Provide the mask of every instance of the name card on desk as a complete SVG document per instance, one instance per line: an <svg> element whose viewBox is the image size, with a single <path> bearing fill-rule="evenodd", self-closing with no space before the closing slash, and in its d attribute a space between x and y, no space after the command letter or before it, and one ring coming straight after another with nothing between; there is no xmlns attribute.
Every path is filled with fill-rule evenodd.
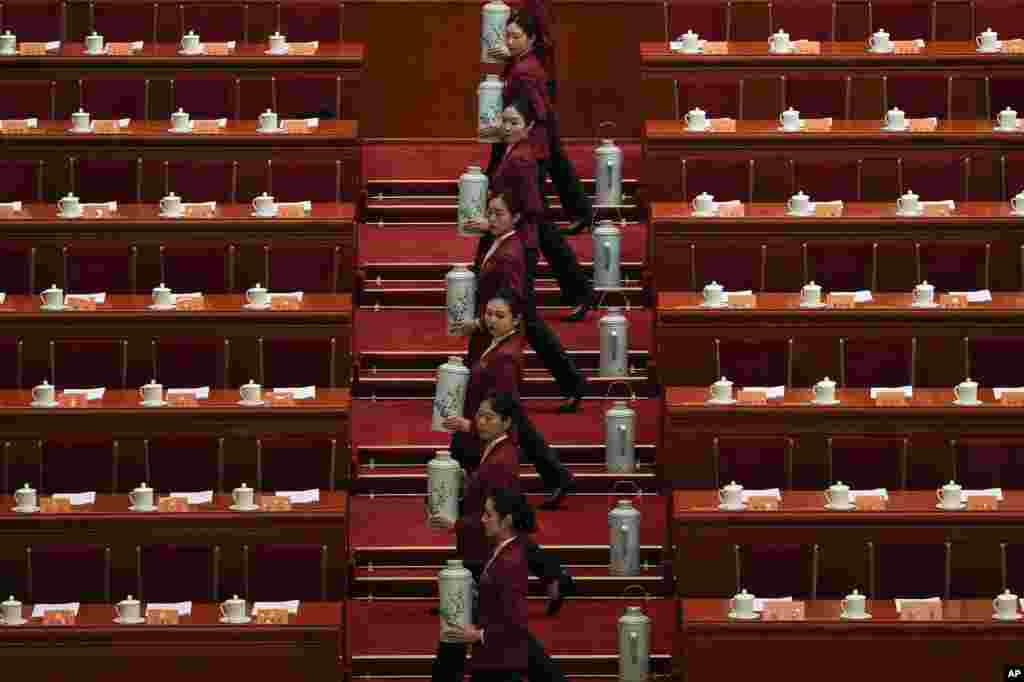
<svg viewBox="0 0 1024 682"><path fill-rule="evenodd" d="M806 132L828 132L832 129L833 118L816 118L814 119L805 119L803 129Z"/></svg>
<svg viewBox="0 0 1024 682"><path fill-rule="evenodd" d="M898 407L906 405L906 395L902 389L878 389L875 396L876 406L883 407Z"/></svg>
<svg viewBox="0 0 1024 682"><path fill-rule="evenodd" d="M26 56L36 56L45 55L47 51L47 43L43 42L23 42L18 45L18 49L21 55Z"/></svg>
<svg viewBox="0 0 1024 682"><path fill-rule="evenodd" d="M87 396L83 394L61 394L57 399L59 407L66 408L77 408L86 407L88 404Z"/></svg>
<svg viewBox="0 0 1024 682"><path fill-rule="evenodd" d="M301 302L295 297L271 297L271 310L299 310L301 306Z"/></svg>
<svg viewBox="0 0 1024 682"><path fill-rule="evenodd" d="M270 392L269 397L270 403L272 407L282 407L295 406L295 397L290 393L286 393Z"/></svg>
<svg viewBox="0 0 1024 682"><path fill-rule="evenodd" d="M287 119L281 121L281 126L284 130L286 134L311 134L314 129L309 126L304 119Z"/></svg>
<svg viewBox="0 0 1024 682"><path fill-rule="evenodd" d="M50 498L40 498L40 508L42 513L67 513L72 511L71 499L65 498Z"/></svg>
<svg viewBox="0 0 1024 682"><path fill-rule="evenodd" d="M729 297L728 302L731 307L742 308L752 308L756 307L756 295L749 293L729 293Z"/></svg>
<svg viewBox="0 0 1024 682"><path fill-rule="evenodd" d="M805 619L805 612L806 606L805 602L791 601L765 601L762 615L762 620L767 621L796 621Z"/></svg>
<svg viewBox="0 0 1024 682"><path fill-rule="evenodd" d="M305 213L303 205L300 203L291 203L287 204L278 204L278 218L301 218L305 217Z"/></svg>
<svg viewBox="0 0 1024 682"><path fill-rule="evenodd" d="M287 625L289 622L289 614L288 610L283 608L279 609L262 609L256 612L256 624L277 625Z"/></svg>
<svg viewBox="0 0 1024 682"><path fill-rule="evenodd" d="M821 51L821 45L820 41L799 40L794 42L797 54L812 55L820 55Z"/></svg>
<svg viewBox="0 0 1024 682"><path fill-rule="evenodd" d="M901 605L899 614L900 620L917 621L923 621L942 620L942 606L941 602L935 601L916 601L910 602L904 601Z"/></svg>
<svg viewBox="0 0 1024 682"><path fill-rule="evenodd" d="M74 625L76 620L75 612L71 610L47 610L42 617L42 625Z"/></svg>
<svg viewBox="0 0 1024 682"><path fill-rule="evenodd" d="M90 298L67 297L67 306L74 310L79 310L94 311L97 307L96 301Z"/></svg>
<svg viewBox="0 0 1024 682"><path fill-rule="evenodd" d="M109 218L113 215L113 211L109 207L96 205L92 206L87 206L82 208L82 217L88 219L102 219Z"/></svg>
<svg viewBox="0 0 1024 682"><path fill-rule="evenodd" d="M167 401L171 407L198 407L198 402L195 396L191 394L167 394Z"/></svg>
<svg viewBox="0 0 1024 682"><path fill-rule="evenodd" d="M1024 54L1024 41L1018 40L1013 40L1011 41L1004 41L1003 52L1007 54Z"/></svg>
<svg viewBox="0 0 1024 682"><path fill-rule="evenodd" d="M815 205L814 215L817 217L842 217L843 207L844 206L830 203L819 203Z"/></svg>
<svg viewBox="0 0 1024 682"><path fill-rule="evenodd" d="M859 511L884 511L886 508L886 501L884 497L880 495L858 495L856 499L856 506Z"/></svg>
<svg viewBox="0 0 1024 682"><path fill-rule="evenodd" d="M198 205L185 206L185 217L193 219L198 218L210 218L214 217L215 211L215 207L207 204L202 204Z"/></svg>
<svg viewBox="0 0 1024 682"><path fill-rule="evenodd" d="M736 120L731 118L710 119L710 128L711 132L724 133L736 133Z"/></svg>
<svg viewBox="0 0 1024 682"><path fill-rule="evenodd" d="M704 45L703 50L703 54L707 55L728 54L729 50L728 43L723 41L716 42L708 41Z"/></svg>
<svg viewBox="0 0 1024 682"><path fill-rule="evenodd" d="M135 43L129 42L112 42L107 44L107 50L109 55L116 56L128 56L133 54L135 50Z"/></svg>
<svg viewBox="0 0 1024 682"><path fill-rule="evenodd" d="M229 42L220 42L216 43L204 43L205 54L213 56L223 56L228 55L231 53L233 45Z"/></svg>
<svg viewBox="0 0 1024 682"><path fill-rule="evenodd" d="M745 207L742 203L738 202L725 202L719 205L718 214L721 217L745 217Z"/></svg>
<svg viewBox="0 0 1024 682"><path fill-rule="evenodd" d="M854 292L837 292L828 295L828 303L835 308L852 308L855 306L856 298Z"/></svg>
<svg viewBox="0 0 1024 682"><path fill-rule="evenodd" d="M967 511L994 511L998 509L998 497L994 495L972 495L967 497Z"/></svg>
<svg viewBox="0 0 1024 682"><path fill-rule="evenodd" d="M15 218L18 214L11 205L4 205L0 207L0 219L8 219Z"/></svg>
<svg viewBox="0 0 1024 682"><path fill-rule="evenodd" d="M766 496L759 495L755 496L750 496L747 501L749 509L753 511L777 511L779 506L779 500L772 496Z"/></svg>
<svg viewBox="0 0 1024 682"><path fill-rule="evenodd" d="M291 502L289 498L284 496L272 496L268 495L260 497L260 506L262 511L269 511L274 512L287 511L291 511Z"/></svg>
<svg viewBox="0 0 1024 682"><path fill-rule="evenodd" d="M957 294L944 294L940 296L940 305L946 308L966 308L968 303L965 295Z"/></svg>
<svg viewBox="0 0 1024 682"><path fill-rule="evenodd" d="M288 43L288 51L290 55L303 56L315 55L319 46L319 41L311 41L313 42L292 43Z"/></svg>
<svg viewBox="0 0 1024 682"><path fill-rule="evenodd" d="M923 46L917 41L912 40L910 41L893 41L893 54L919 54L922 50Z"/></svg>
<svg viewBox="0 0 1024 682"><path fill-rule="evenodd" d="M178 310L188 311L205 310L205 299L202 297L195 296L197 297L188 297L180 298L175 301L175 309Z"/></svg>
<svg viewBox="0 0 1024 682"><path fill-rule="evenodd" d="M953 211L948 206L939 204L929 204L924 206L923 216L940 217L947 217L952 215Z"/></svg>
<svg viewBox="0 0 1024 682"><path fill-rule="evenodd" d="M1004 405L1009 406L1020 406L1024 405L1024 388L1008 388L1002 390L1001 400Z"/></svg>
<svg viewBox="0 0 1024 682"><path fill-rule="evenodd" d="M120 121L112 119L103 120L98 119L93 121L93 132L99 134L115 134L121 132Z"/></svg>
<svg viewBox="0 0 1024 682"><path fill-rule="evenodd" d="M937 118L924 118L922 119L910 119L909 122L910 132L934 132L937 128Z"/></svg>
<svg viewBox="0 0 1024 682"><path fill-rule="evenodd" d="M6 119L2 121L2 130L4 133L19 132L26 132L30 130L29 121L26 119Z"/></svg>
<svg viewBox="0 0 1024 682"><path fill-rule="evenodd" d="M146 613L146 623L152 625L175 625L179 624L179 612L175 609L149 609Z"/></svg>
<svg viewBox="0 0 1024 682"><path fill-rule="evenodd" d="M753 404L762 405L767 404L768 396L767 390L762 388L741 389L738 395L738 402L746 404Z"/></svg>
<svg viewBox="0 0 1024 682"><path fill-rule="evenodd" d="M187 499L175 497L166 497L158 500L158 511L166 513L188 512L190 509Z"/></svg>
<svg viewBox="0 0 1024 682"><path fill-rule="evenodd" d="M192 132L206 134L218 133L222 130L217 119L197 119L192 121Z"/></svg>

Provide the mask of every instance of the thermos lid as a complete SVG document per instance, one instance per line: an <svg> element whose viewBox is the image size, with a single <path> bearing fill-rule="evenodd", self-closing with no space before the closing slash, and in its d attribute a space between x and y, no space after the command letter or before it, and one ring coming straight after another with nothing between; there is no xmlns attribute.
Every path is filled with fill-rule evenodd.
<svg viewBox="0 0 1024 682"><path fill-rule="evenodd" d="M447 450L437 450L436 453L436 458L441 459L451 459L451 452Z"/></svg>
<svg viewBox="0 0 1024 682"><path fill-rule="evenodd" d="M459 356L449 356L448 361L449 363L457 365L462 365L464 360Z"/></svg>
<svg viewBox="0 0 1024 682"><path fill-rule="evenodd" d="M460 559L450 559L446 561L449 568L463 568L463 561Z"/></svg>
<svg viewBox="0 0 1024 682"><path fill-rule="evenodd" d="M500 80L498 75L496 74L487 74L485 80L488 81L495 82L499 82Z"/></svg>
<svg viewBox="0 0 1024 682"><path fill-rule="evenodd" d="M633 508L632 501L627 499L628 500L618 500L617 504L617 508Z"/></svg>
<svg viewBox="0 0 1024 682"><path fill-rule="evenodd" d="M626 606L626 614L633 615L643 615L642 607L636 606Z"/></svg>

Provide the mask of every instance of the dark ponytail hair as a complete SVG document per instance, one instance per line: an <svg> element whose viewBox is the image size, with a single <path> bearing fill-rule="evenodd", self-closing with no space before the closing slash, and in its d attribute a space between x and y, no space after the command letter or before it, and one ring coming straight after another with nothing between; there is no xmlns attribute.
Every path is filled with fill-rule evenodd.
<svg viewBox="0 0 1024 682"><path fill-rule="evenodd" d="M525 125L528 126L536 122L538 115L535 107L532 101L527 97L521 95L504 104L505 107L512 107L523 117Z"/></svg>
<svg viewBox="0 0 1024 682"><path fill-rule="evenodd" d="M518 425L522 417L522 406L518 399L514 394L507 392L490 392L483 400L489 402L493 411L502 419L510 419L513 427Z"/></svg>
<svg viewBox="0 0 1024 682"><path fill-rule="evenodd" d="M539 59L543 62L549 48L546 37L541 31L541 27L536 17L529 13L523 9L519 9L512 13L506 23L506 27L510 24L514 23L521 28L528 39L534 39L533 51Z"/></svg>
<svg viewBox="0 0 1024 682"><path fill-rule="evenodd" d="M494 507L500 521L505 517L511 515L513 520L512 525L513 529L523 533L534 533L537 528L535 512L525 496L520 493L516 493L504 488L494 490L490 497L493 501Z"/></svg>

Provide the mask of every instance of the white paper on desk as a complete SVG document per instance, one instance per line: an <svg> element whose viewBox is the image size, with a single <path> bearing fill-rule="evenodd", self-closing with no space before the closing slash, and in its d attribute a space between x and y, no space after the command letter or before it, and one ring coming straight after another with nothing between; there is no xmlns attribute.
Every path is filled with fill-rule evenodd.
<svg viewBox="0 0 1024 682"><path fill-rule="evenodd" d="M182 205L184 209L204 207L209 207L215 211L217 206L217 201L210 201L208 202L199 202L183 203Z"/></svg>
<svg viewBox="0 0 1024 682"><path fill-rule="evenodd" d="M45 43L45 49L48 51L53 51L61 49L61 41L49 41Z"/></svg>
<svg viewBox="0 0 1024 682"><path fill-rule="evenodd" d="M956 208L955 200L941 200L939 201L923 201L919 202L922 207L937 206L946 208L953 212Z"/></svg>
<svg viewBox="0 0 1024 682"><path fill-rule="evenodd" d="M65 297L65 305L69 304L70 301L75 299L80 300L90 300L94 302L98 305L104 304L106 301L106 293L92 293L88 294L67 294Z"/></svg>
<svg viewBox="0 0 1024 682"><path fill-rule="evenodd" d="M969 303L981 303L992 302L992 297L990 289L982 289L984 290L979 290L963 292L949 292L950 295L961 296L965 296Z"/></svg>
<svg viewBox="0 0 1024 682"><path fill-rule="evenodd" d="M742 493L742 499L744 503L748 502L751 497L773 496L776 500L781 500L781 489L777 488L771 488L773 489L753 490L744 490Z"/></svg>
<svg viewBox="0 0 1024 682"><path fill-rule="evenodd" d="M896 609L898 613L901 612L902 604L938 603L941 603L941 597L933 597L931 598L906 598L902 599L898 598L894 599Z"/></svg>
<svg viewBox="0 0 1024 682"><path fill-rule="evenodd" d="M851 490L849 494L851 501L855 500L858 496L879 496L883 499L888 500L887 488L877 488L879 489L863 490Z"/></svg>
<svg viewBox="0 0 1024 682"><path fill-rule="evenodd" d="M190 293L182 293L172 294L172 301L176 303L181 300L190 299L200 299L204 297L204 294L201 292L192 292Z"/></svg>
<svg viewBox="0 0 1024 682"><path fill-rule="evenodd" d="M743 387L744 390L765 391L767 399L782 399L785 395L785 386L763 387L745 386L747 387Z"/></svg>
<svg viewBox="0 0 1024 682"><path fill-rule="evenodd" d="M209 399L210 386L204 386L206 387L184 388L170 388L166 391L168 395L193 395L197 400L202 399Z"/></svg>
<svg viewBox="0 0 1024 682"><path fill-rule="evenodd" d="M180 616L187 616L191 615L192 607L192 601L184 601L186 602L170 603L148 603L146 609L147 613L154 610L176 610Z"/></svg>
<svg viewBox="0 0 1024 682"><path fill-rule="evenodd" d="M77 617L80 606L80 602L69 602L71 603L53 604L38 604L34 605L31 618L40 618L44 616L46 612L53 611L72 611Z"/></svg>
<svg viewBox="0 0 1024 682"><path fill-rule="evenodd" d="M27 118L23 120L27 128L38 128L38 118ZM0 120L0 130L4 129L3 128L3 122L4 121ZM20 203L19 201L14 203Z"/></svg>
<svg viewBox="0 0 1024 682"><path fill-rule="evenodd" d="M306 386L304 387L294 387L274 388L272 392L275 393L285 393L290 394L292 398L296 400L315 399L316 395L316 386Z"/></svg>
<svg viewBox="0 0 1024 682"><path fill-rule="evenodd" d="M301 302L303 299L303 292L297 291L298 292L280 293L271 293L270 296L272 298L294 298Z"/></svg>
<svg viewBox="0 0 1024 682"><path fill-rule="evenodd" d="M6 202L0 203L0 207L8 208L13 211L18 212L22 210L22 201L15 201L13 202Z"/></svg>
<svg viewBox="0 0 1024 682"><path fill-rule="evenodd" d="M1001 488L992 488L990 489L968 490L961 490L961 502L966 503L969 497L994 497L1000 501L1004 501L1003 493Z"/></svg>
<svg viewBox="0 0 1024 682"><path fill-rule="evenodd" d="M133 51L141 51L144 47L144 41L132 41L130 44L130 49Z"/></svg>
<svg viewBox="0 0 1024 682"><path fill-rule="evenodd" d="M56 493L52 495L52 499L65 499L69 500L72 506L76 506L94 504L96 497L96 491L89 491L91 492L73 493Z"/></svg>
<svg viewBox="0 0 1024 682"><path fill-rule="evenodd" d="M99 388L76 388L64 389L63 394L66 395L86 395L86 400L98 400L102 399L105 393L105 388L101 387Z"/></svg>
<svg viewBox="0 0 1024 682"><path fill-rule="evenodd" d="M312 489L301 491L279 491L275 492L275 496L282 497L287 497L292 504L299 504L304 503L319 502L320 498L318 489Z"/></svg>
<svg viewBox="0 0 1024 682"><path fill-rule="evenodd" d="M717 213L721 208L726 207L740 206L743 203L739 200L729 200L731 201L719 202L712 202L713 211Z"/></svg>
<svg viewBox="0 0 1024 682"><path fill-rule="evenodd" d="M312 201L300 201L298 202L279 202L275 204L276 208L279 209L282 207L288 207L301 206L304 212L311 212L312 208Z"/></svg>
<svg viewBox="0 0 1024 682"><path fill-rule="evenodd" d="M209 119L215 121L218 128L226 128L227 118L219 118L215 119ZM189 120L189 129L193 130L195 126L195 120ZM205 120L203 119L197 119L200 120Z"/></svg>
<svg viewBox="0 0 1024 682"><path fill-rule="evenodd" d="M893 391L902 389L905 398L909 399L913 397L913 386L904 386L902 387L878 387L870 389L870 399L877 399L878 393L880 391Z"/></svg>
<svg viewBox="0 0 1024 682"><path fill-rule="evenodd" d="M855 303L865 303L872 302L873 299L871 290L857 290L859 291L849 292L833 291L832 294L853 294Z"/></svg>
<svg viewBox="0 0 1024 682"><path fill-rule="evenodd" d="M764 610L765 604L778 603L785 603L793 601L793 596L777 598L754 598L754 612L763 612Z"/></svg>
<svg viewBox="0 0 1024 682"><path fill-rule="evenodd" d="M282 122L285 128L295 124L303 124L307 128L319 128L319 118L308 118L304 119L284 119Z"/></svg>
<svg viewBox="0 0 1024 682"><path fill-rule="evenodd" d="M742 291L732 291L734 292L723 291L721 295L721 299L723 303L728 303L728 298L730 293L740 295L752 295L754 291L750 290L746 290Z"/></svg>
<svg viewBox="0 0 1024 682"><path fill-rule="evenodd" d="M6 296L7 294L3 292L0 292L0 305L2 305L6 300Z"/></svg>
<svg viewBox="0 0 1024 682"><path fill-rule="evenodd" d="M186 499L188 504L205 504L213 502L213 490L205 490L207 491L191 492L170 492L170 498L179 498Z"/></svg>
<svg viewBox="0 0 1024 682"><path fill-rule="evenodd" d="M1015 394L1024 393L1024 387L1004 387L1000 388L992 388L996 400L1001 400L1006 392L1011 392Z"/></svg>
<svg viewBox="0 0 1024 682"><path fill-rule="evenodd" d="M293 615L297 614L301 600L289 600L291 601L267 602L254 602L252 609L252 615L255 616L259 610L287 609L288 613Z"/></svg>
<svg viewBox="0 0 1024 682"><path fill-rule="evenodd" d="M817 207L834 207L842 209L845 205L842 200L836 200L832 201L825 201L811 202L811 209L812 213Z"/></svg>
<svg viewBox="0 0 1024 682"><path fill-rule="evenodd" d="M116 213L118 205L116 201L111 201L109 202L102 202L84 203L80 205L82 209L103 209Z"/></svg>

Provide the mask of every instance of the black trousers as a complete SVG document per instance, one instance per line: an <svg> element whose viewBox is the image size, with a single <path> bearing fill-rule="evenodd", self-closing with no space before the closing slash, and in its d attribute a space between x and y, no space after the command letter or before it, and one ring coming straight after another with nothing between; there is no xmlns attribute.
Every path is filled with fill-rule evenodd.
<svg viewBox="0 0 1024 682"><path fill-rule="evenodd" d="M593 295L592 283L579 264L576 254L554 224L545 217L538 224L538 238L540 250L549 264L561 291L561 299L564 305L580 305ZM575 175L570 162L562 155L558 163L558 168L552 178L555 183L568 170L578 188L563 195L561 188L559 193L566 210L572 210L573 203L578 204L582 201L586 203L586 214L577 217L588 220L592 214L589 200ZM549 161L538 161L538 183L545 210L548 206L544 190L545 180L548 174ZM500 143L492 145L491 161L487 171L490 177L504 155L506 146ZM482 250L477 253L479 257L486 253L494 239L486 234L481 240ZM552 149L552 161L556 154ZM576 219L576 213L569 213ZM571 195L579 195L575 200Z"/></svg>

